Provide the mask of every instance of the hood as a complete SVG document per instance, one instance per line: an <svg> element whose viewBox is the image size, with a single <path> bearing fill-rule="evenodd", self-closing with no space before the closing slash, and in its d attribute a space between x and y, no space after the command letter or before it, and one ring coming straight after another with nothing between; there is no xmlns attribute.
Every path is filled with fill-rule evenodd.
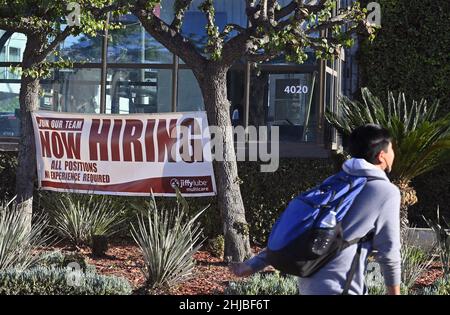
<svg viewBox="0 0 450 315"><path fill-rule="evenodd" d="M347 173L351 175L358 176L362 176L374 178L383 179L389 181L389 180L385 172L376 166L366 161L365 159L352 158L343 163L342 169Z"/></svg>

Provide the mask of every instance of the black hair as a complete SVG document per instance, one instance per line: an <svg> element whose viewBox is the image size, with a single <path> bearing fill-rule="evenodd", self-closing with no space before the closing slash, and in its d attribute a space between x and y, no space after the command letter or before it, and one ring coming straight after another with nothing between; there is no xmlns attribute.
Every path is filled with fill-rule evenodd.
<svg viewBox="0 0 450 315"><path fill-rule="evenodd" d="M368 124L355 128L350 135L349 139L349 149L350 155L354 158L360 158L364 159L368 162L374 164L379 164L377 158L378 154L382 151L387 152L389 144L392 140L391 136L388 130L376 124Z"/></svg>

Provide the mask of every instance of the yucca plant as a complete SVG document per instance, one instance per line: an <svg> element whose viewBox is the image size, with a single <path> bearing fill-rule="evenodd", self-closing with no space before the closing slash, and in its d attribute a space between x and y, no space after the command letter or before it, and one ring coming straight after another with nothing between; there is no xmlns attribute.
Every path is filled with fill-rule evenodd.
<svg viewBox="0 0 450 315"><path fill-rule="evenodd" d="M158 209L153 195L146 211L138 215L137 228L132 224L131 234L142 252L145 266L142 270L147 280L147 285L149 289L167 289L187 279L192 275L195 264L193 256L201 246L203 242L201 225L196 221L199 217L207 208L203 209L191 218L189 218L186 203L179 193L177 195L178 205L176 209Z"/></svg>
<svg viewBox="0 0 450 315"><path fill-rule="evenodd" d="M411 185L411 180L416 177L432 170L439 166L450 162L450 113L437 117L439 105L438 101L430 105L423 98L420 102L414 101L408 106L404 92L400 93L396 99L393 93L389 91L387 104L384 104L366 88L362 88L362 95L363 103L343 97L339 100L339 112L335 113L329 111L325 113L327 121L340 132L348 135L357 127L370 123L378 124L389 130L393 138L393 146L396 156L391 174L392 181L399 187L402 195L401 212L402 232L409 226L408 215L408 208L417 202L416 192Z"/></svg>
<svg viewBox="0 0 450 315"><path fill-rule="evenodd" d="M401 260L402 282L406 294L410 294L413 287L416 282L423 273L425 271L430 267L434 260L433 255L433 250L424 250L417 246L415 244L412 233L406 233L403 242L401 249Z"/></svg>
<svg viewBox="0 0 450 315"><path fill-rule="evenodd" d="M49 235L43 232L48 222L44 217L39 218L35 218L30 230L30 227L22 210L13 201L7 202L3 202L0 206L0 270L12 269L23 270L37 263L41 258L36 250L45 245L50 239Z"/></svg>
<svg viewBox="0 0 450 315"><path fill-rule="evenodd" d="M439 255L441 262L443 271L446 278L450 278L450 233L448 230L450 227L449 223L447 222L445 218L440 216L439 206L437 209L437 221L428 220L423 215L423 218L427 223L429 227L433 230L436 236L436 239Z"/></svg>
<svg viewBox="0 0 450 315"><path fill-rule="evenodd" d="M91 246L93 237L98 235L102 236L109 237L118 232L118 228L124 219L122 217L123 206L116 204L109 196L99 195L77 194L69 193L71 194L61 194L59 200L55 201L53 195L49 195L50 200L45 201L51 216L51 225L56 232L63 238L69 240L74 246L87 245Z"/></svg>

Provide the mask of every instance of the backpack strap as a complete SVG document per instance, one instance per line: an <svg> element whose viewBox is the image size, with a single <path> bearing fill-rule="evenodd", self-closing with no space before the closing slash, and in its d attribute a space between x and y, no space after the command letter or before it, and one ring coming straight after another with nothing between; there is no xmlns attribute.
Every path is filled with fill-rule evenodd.
<svg viewBox="0 0 450 315"><path fill-rule="evenodd" d="M369 241L373 239L374 234L373 230L364 236L365 237L355 239L351 241L347 242L344 243L343 249L355 244L358 244L357 250L355 255L351 264L351 267L347 275L347 277L346 281L342 295L347 295L354 277L358 264L360 260L361 252L363 243Z"/></svg>

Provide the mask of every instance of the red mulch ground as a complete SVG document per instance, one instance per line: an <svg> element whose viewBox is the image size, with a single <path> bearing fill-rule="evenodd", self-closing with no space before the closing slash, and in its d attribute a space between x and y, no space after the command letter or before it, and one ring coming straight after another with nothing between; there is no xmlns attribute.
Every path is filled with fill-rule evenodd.
<svg viewBox="0 0 450 315"><path fill-rule="evenodd" d="M110 245L105 257L96 258L92 257L90 249L86 247L78 249L78 252L85 256L88 264L95 265L98 273L106 275L113 275L123 277L129 280L137 294L143 293L142 289L145 283L145 279L141 270L143 266L143 260L138 248L136 245L124 242L119 244ZM196 266L192 278L184 282L177 288L171 289L170 292L156 292L156 294L191 295L222 294L229 281L238 279L230 271L227 264L221 259L213 256L207 251L201 250L194 255L196 262ZM65 251L73 250L69 246L59 245L55 248Z"/></svg>
<svg viewBox="0 0 450 315"><path fill-rule="evenodd" d="M91 252L88 247L78 249L79 253L85 256L88 263L96 266L97 272L107 275L113 275L123 277L129 280L135 290L135 294L141 294L145 293L142 288L144 287L145 279L141 270L143 266L143 260L141 255L137 246L128 242L120 242L109 247L105 257L97 258L92 257ZM171 289L169 292L153 292L153 294L196 295L222 294L229 281L237 280L238 278L231 273L226 263L224 263L222 259L212 256L208 251L202 250L193 255L197 263L192 278L186 281L176 288ZM431 268L424 273L416 283L417 288L430 285L438 278L442 276L442 270L438 263L434 263ZM65 251L70 250L69 246L59 245L52 249L59 249ZM254 248L253 251L258 251L258 248Z"/></svg>
<svg viewBox="0 0 450 315"><path fill-rule="evenodd" d="M439 278L443 276L443 272L441 264L437 262L434 262L428 270L424 272L424 273L416 282L415 287L423 287L431 285L433 283Z"/></svg>

